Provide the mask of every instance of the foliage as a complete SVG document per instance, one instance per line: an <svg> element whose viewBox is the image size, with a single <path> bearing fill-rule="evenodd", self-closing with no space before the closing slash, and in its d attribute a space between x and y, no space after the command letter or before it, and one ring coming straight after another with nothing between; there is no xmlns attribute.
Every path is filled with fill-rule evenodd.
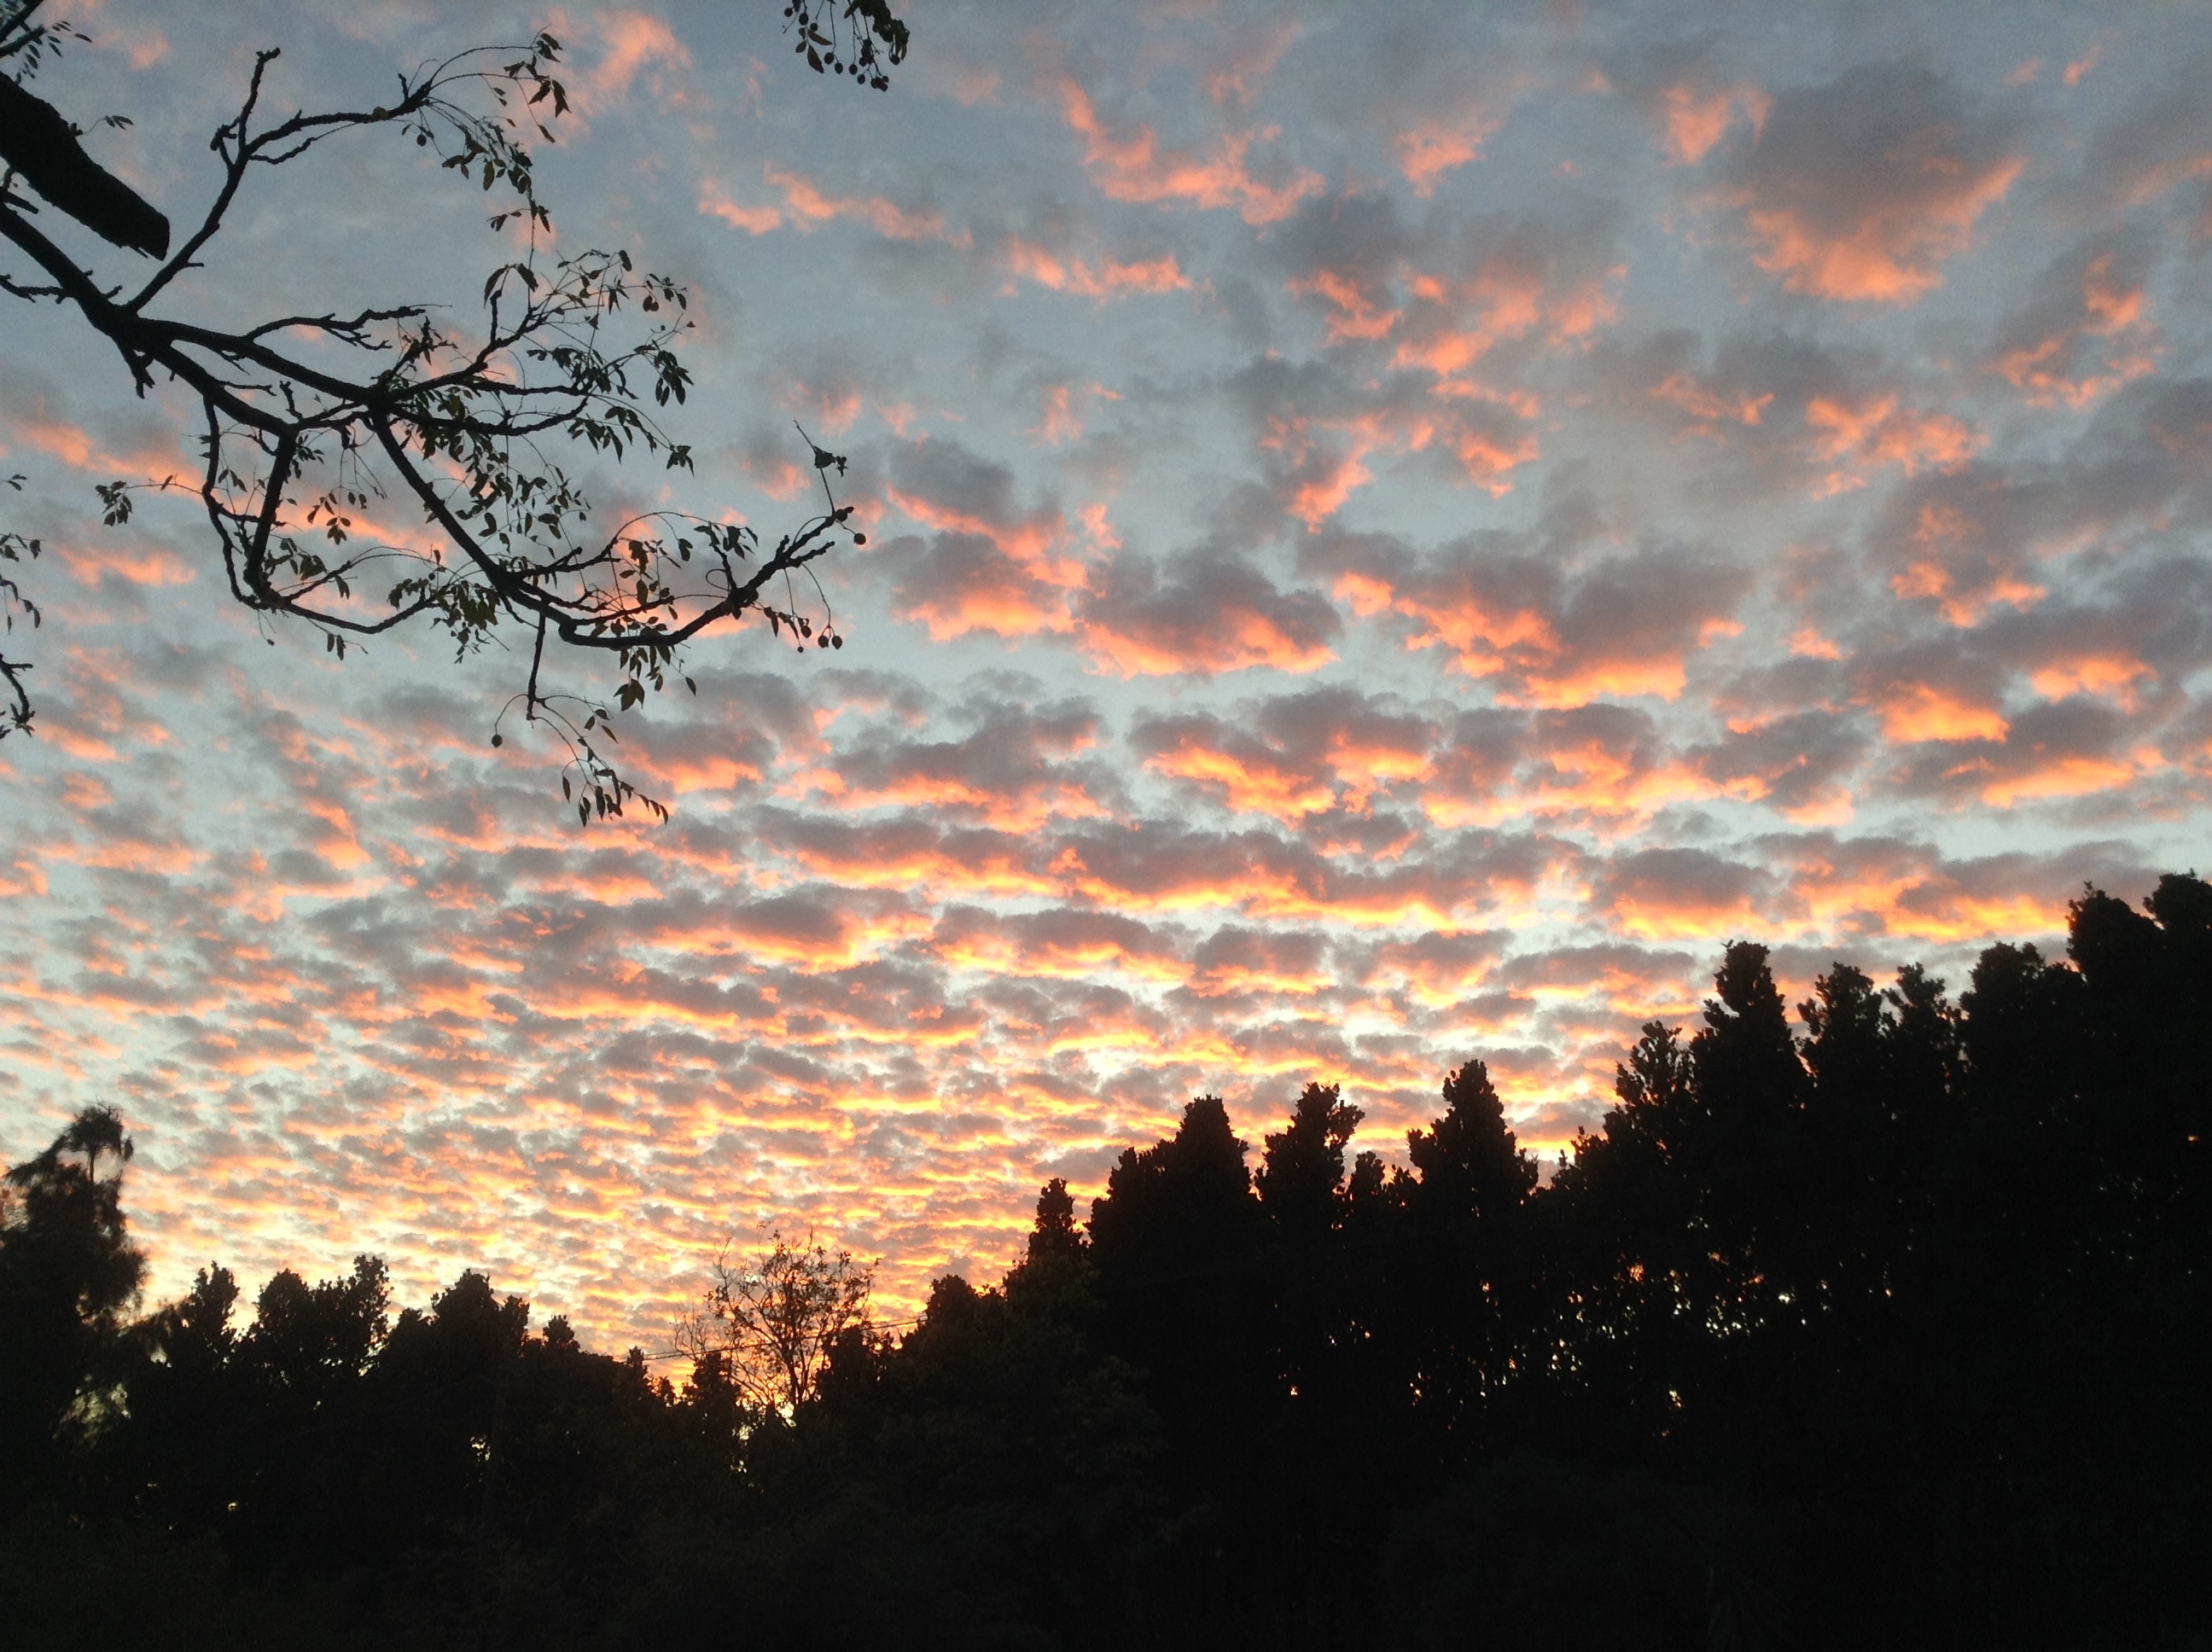
<svg viewBox="0 0 2212 1652"><path fill-rule="evenodd" d="M890 69L903 62L911 39L908 27L891 12L885 0L848 0L841 15L834 0L793 0L783 8L787 33L795 34L793 53L803 55L814 72L850 76L852 85L888 90ZM879 55L876 47L879 41L886 50Z"/></svg>
<svg viewBox="0 0 2212 1652"><path fill-rule="evenodd" d="M695 512L658 511L610 523L583 487L579 465L643 458L690 472L692 452L659 422L692 386L678 349L693 327L686 289L617 249L550 253L551 214L538 192L533 153L568 108L558 40L544 32L521 47L471 49L400 76L392 97L372 107L265 118L263 95L276 50L256 52L239 112L212 137L220 174L209 208L171 252L167 222L82 153L76 127L10 80L0 112L0 233L36 273L0 272L0 294L68 307L113 349L141 394L161 379L182 386L199 404L199 474L100 488L107 525L127 524L141 489L195 494L222 556L232 597L250 610L309 625L337 658L363 640L414 625L442 632L459 660L521 628L532 664L508 708L553 732L566 750L562 793L585 824L638 804L663 819L667 809L626 780L612 762L613 712L548 683L546 651L613 662L617 712L681 681L686 644L752 611L799 647L842 648L844 638L811 567L840 543L865 544L832 485L848 463L800 433L822 491L821 508L774 539ZM337 312L313 300L243 331L222 331L169 310L188 273L213 269L217 240L257 176L306 161L331 141L389 131L500 202L489 225L520 242L483 280L480 325L456 326L442 307L413 302ZM25 185L118 246L167 256L143 278L118 283L46 232ZM843 15L854 39L836 67L887 84L874 42L901 61L908 30L878 0L856 0ZM70 32L30 21L37 3L16 0L0 13L0 58L15 53L26 76ZM841 25L825 3L794 17L813 64ZM14 703L9 731L28 731L31 708L19 662L0 661ZM22 135L43 121L56 128L35 166ZM0 610L35 614L9 580L0 584ZM8 535L0 555L36 554L36 544ZM422 525L384 524L388 501Z"/></svg>
<svg viewBox="0 0 2212 1652"><path fill-rule="evenodd" d="M811 1236L796 1244L773 1230L767 1252L747 1262L732 1265L726 1247L714 1266L714 1281L706 1293L702 1309L679 1327L678 1346L697 1360L714 1360L744 1406L761 1418L789 1421L814 1394L841 1339L866 1333L872 1272L842 1248L833 1254Z"/></svg>
<svg viewBox="0 0 2212 1652"><path fill-rule="evenodd" d="M0 682L5 683L10 703L0 711L0 741L15 732L29 733L34 712L21 674L33 668L29 664L0 655ZM15 575L0 571L0 628L12 634L19 614L27 617L35 629L44 619L36 602L24 595ZM0 531L0 561L14 563L39 557L42 550L41 540L9 531ZM3 478L10 490L20 490L22 480L19 475Z"/></svg>
<svg viewBox="0 0 2212 1652"><path fill-rule="evenodd" d="M143 1254L130 1242L120 1203L122 1167L132 1156L133 1145L114 1109L96 1106L84 1109L40 1155L10 1169L0 1187L0 1514L49 1472L69 1430L94 1428L103 1420L125 1311L136 1303L144 1271Z"/></svg>
<svg viewBox="0 0 2212 1652"><path fill-rule="evenodd" d="M1544 1646L1548 1648L2189 1647L2212 1631L2212 1432L2202 1384L2212 1346L2211 885L2176 874L2138 908L2093 889L2072 907L2067 959L1993 945L1959 1000L1917 966L1887 987L1838 962L1786 1019L1765 949L1731 943L1698 1031L1649 1023L1616 1072L1616 1105L1541 1187L1482 1061L1458 1066L1399 1170L1351 1150L1360 1119L1334 1084L1307 1084L1251 1167L1219 1097L1196 1097L1165 1139L1122 1152L1084 1223L1064 1180L1045 1185L1022 1257L995 1287L945 1277L896 1340L866 1318L867 1270L809 1239L723 1266L685 1340L694 1363L684 1388L582 1348L562 1320L530 1333L527 1305L466 1271L426 1309L393 1312L375 1259L318 1285L280 1272L239 1331L237 1281L209 1267L183 1299L125 1327L136 1271L111 1173L128 1144L116 1114L95 1108L11 1177L0 1274L0 1348L68 1345L39 1402L43 1470L15 1489L24 1515L0 1546L0 1619L63 1645L94 1620L63 1604L111 1558L175 1588L165 1643L626 1646L729 1637L812 1647ZM104 1395L106 1426L68 1425Z"/></svg>

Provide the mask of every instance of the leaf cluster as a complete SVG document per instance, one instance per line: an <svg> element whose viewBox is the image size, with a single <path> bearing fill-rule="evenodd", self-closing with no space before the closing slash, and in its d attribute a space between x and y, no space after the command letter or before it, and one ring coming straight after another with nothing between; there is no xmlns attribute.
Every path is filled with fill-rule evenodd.
<svg viewBox="0 0 2212 1652"><path fill-rule="evenodd" d="M841 15L834 0L793 0L784 7L785 33L796 34L794 54L803 55L815 73L850 76L850 84L888 90L890 69L903 62L911 39L908 27L891 12L886 0L848 0ZM879 41L886 50L880 56L876 48Z"/></svg>
<svg viewBox="0 0 2212 1652"><path fill-rule="evenodd" d="M231 596L251 611L310 625L332 656L404 626L423 625L444 633L459 660L496 645L517 625L530 637L531 672L509 707L553 733L566 753L560 784L583 822L620 816L632 802L666 817L615 767L611 719L669 686L687 643L754 609L799 643L841 648L844 641L811 566L841 544L865 544L831 485L848 461L811 444L823 507L769 545L750 527L666 510L609 523L584 483L582 470L646 458L689 473L693 452L659 422L694 383L679 349L693 328L686 288L618 250L548 253L551 216L538 194L532 152L568 107L557 39L542 32L523 48L469 50L399 77L392 98L374 106L270 118L262 112L276 51L257 52L240 110L210 141L221 174L211 204L173 252L131 290L106 284L41 228L27 195L0 189L0 235L37 269L34 278L0 274L8 295L71 307L115 349L141 394L166 379L199 401L198 476L103 483L98 492L107 525L129 524L137 493L196 495L222 556ZM488 223L523 245L487 274L473 325L421 303L283 313L241 331L210 328L162 309L186 273L198 270L255 175L300 161L332 139L388 129L404 136L445 169L504 199ZM547 643L562 655L610 658L620 674L612 709L545 683ZM3 666L19 729L29 726L19 665ZM903 56L904 26L869 16Z"/></svg>

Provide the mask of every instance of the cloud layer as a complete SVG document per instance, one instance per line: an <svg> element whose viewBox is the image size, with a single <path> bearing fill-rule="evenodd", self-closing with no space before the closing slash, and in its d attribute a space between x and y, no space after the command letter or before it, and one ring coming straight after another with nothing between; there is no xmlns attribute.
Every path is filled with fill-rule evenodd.
<svg viewBox="0 0 2212 1652"><path fill-rule="evenodd" d="M1793 990L1838 958L1878 971L1919 957L1957 979L1988 938L2050 937L2085 878L2134 896L2158 868L2202 865L2212 768L2212 398L2206 306L2212 141L2178 13L2008 13L1922 37L1912 14L1836 9L1822 28L1683 30L1665 8L1600 8L1493 32L1458 9L1119 8L930 9L893 92L851 97L793 68L773 11L674 5L568 12L580 120L544 163L561 246L624 245L697 285L696 484L608 469L586 481L612 507L680 504L775 528L804 508L795 417L840 443L870 540L824 575L851 647L799 659L755 629L696 651L697 686L620 720L621 750L675 818L576 829L543 745L488 741L514 659L453 667L427 636L338 664L234 615L190 512L153 504L126 532L100 527L89 484L188 464L190 434L52 315L15 314L0 377L9 523L40 535L39 738L0 747L0 894L16 944L0 968L0 1151L21 1158L83 1100L117 1100L142 1142L131 1200L167 1291L208 1260L328 1272L380 1249L411 1291L475 1264L607 1338L658 1346L721 1238L776 1220L881 1255L894 1301L945 1269L1003 1266L1044 1176L1094 1189L1115 1152L1213 1089L1255 1135L1310 1078L1342 1082L1391 1152L1458 1060L1490 1058L1524 1139L1554 1151L1597 1112L1638 1022L1691 1014L1725 939L1769 939ZM501 253L466 194L398 150L349 152L346 191L281 179L222 267L177 296L219 320L296 311L299 293L466 298ZM113 0L50 88L76 107L146 111L101 152L174 213L206 193L199 153L253 41L160 36L152 11ZM518 35L533 19L362 6L288 14L286 100L340 100L430 49Z"/></svg>

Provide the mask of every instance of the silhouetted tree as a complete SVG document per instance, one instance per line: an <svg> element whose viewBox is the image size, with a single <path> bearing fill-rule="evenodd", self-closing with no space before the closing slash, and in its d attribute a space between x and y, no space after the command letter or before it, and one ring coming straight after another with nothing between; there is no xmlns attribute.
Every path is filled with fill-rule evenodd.
<svg viewBox="0 0 2212 1652"><path fill-rule="evenodd" d="M748 1400L728 1342L701 1350L685 1389L582 1348L564 1320L531 1337L526 1304L467 1271L428 1309L391 1314L380 1263L316 1285L280 1272L240 1331L235 1280L208 1267L184 1298L119 1333L120 1272L68 1309L100 1355L41 1403L104 1422L45 1436L46 1515L0 1532L0 1622L86 1644L66 1606L130 1555L179 1604L163 1643L493 1643L526 1609L533 1645L665 1644L728 1633L734 1601L757 1639L822 1647L1340 1645L2188 1647L2208 1629L2212 1282L2197 1145L2209 900L2195 878L2168 877L2138 911L2091 890L2073 910L2067 963L2008 945L1985 951L1959 1007L1916 966L1887 988L1842 960L1814 981L1794 1046L1762 951L1731 944L1698 1037L1650 1022L1616 1071L1616 1105L1541 1188L1485 1066L1470 1060L1445 1079L1441 1115L1409 1136L1412 1173L1350 1151L1358 1117L1333 1085L1307 1085L1252 1175L1219 1098L1197 1097L1169 1139L1122 1154L1082 1232L1064 1181L1045 1185L1022 1257L995 1287L945 1276L903 1338L853 1320L809 1343L811 1379ZM47 1232L91 1233L94 1257L127 1249L112 1174L120 1126L94 1122L13 1176L0 1272L15 1292L33 1192ZM107 1641L154 1637L120 1606Z"/></svg>
<svg viewBox="0 0 2212 1652"><path fill-rule="evenodd" d="M1523 1203L1539 1180L1535 1162L1519 1149L1513 1133L1504 1125L1503 1103L1483 1062L1471 1060L1445 1078L1441 1090L1446 1110L1428 1130L1408 1132L1407 1153L1420 1177L1415 1206L1450 1224L1465 1219L1504 1218Z"/></svg>
<svg viewBox="0 0 2212 1652"><path fill-rule="evenodd" d="M866 1328L873 1272L843 1249L833 1254L811 1237L794 1244L776 1230L766 1253L734 1266L726 1252L718 1260L702 1309L679 1327L678 1345L696 1357L719 1355L728 1380L757 1421L790 1421L812 1394L836 1344L848 1330Z"/></svg>
<svg viewBox="0 0 2212 1652"><path fill-rule="evenodd" d="M32 1495L54 1470L65 1422L88 1426L100 1421L99 1385L115 1377L124 1313L136 1303L144 1272L143 1256L129 1240L120 1202L123 1166L132 1157L133 1145L114 1108L88 1107L37 1157L9 1170L0 1191L0 1494L13 1506Z"/></svg>
<svg viewBox="0 0 2212 1652"><path fill-rule="evenodd" d="M1032 1230L1026 1242L1026 1260L1040 1264L1047 1259L1077 1255L1085 1246L1085 1239L1075 1220L1075 1203L1063 1178L1055 1177L1048 1181L1039 1193Z"/></svg>
<svg viewBox="0 0 2212 1652"><path fill-rule="evenodd" d="M1267 1288L1271 1295L1278 1380L1286 1396L1304 1402L1298 1409L1315 1418L1308 1426L1334 1427L1345 1376L1340 1369L1352 1338L1351 1281L1340 1239L1347 1212L1343 1151L1364 1115L1360 1108L1342 1102L1339 1085L1309 1084L1297 1100L1285 1130L1264 1137L1262 1163L1253 1180L1261 1209L1271 1222Z"/></svg>
<svg viewBox="0 0 2212 1652"><path fill-rule="evenodd" d="M685 400L691 378L676 352L690 328L687 293L671 277L637 270L627 252L552 251L551 217L537 192L534 151L568 106L556 38L542 32L523 46L467 50L400 77L395 94L372 107L264 118L264 83L277 50L257 52L237 114L212 137L219 172L210 205L172 252L167 220L85 154L79 129L24 86L73 27L39 18L42 0L0 0L0 235L23 263L0 276L0 295L69 309L111 346L139 393L167 380L198 403L206 463L195 481L115 482L100 489L110 526L129 520L136 487L197 494L238 604L306 623L342 659L349 643L416 623L441 630L464 657L519 626L531 652L520 720L549 728L567 752L561 788L585 823L636 802L665 817L611 765L610 711L543 682L546 648L617 669L617 707L628 709L683 676L680 651L692 639L755 610L799 647L843 646L819 583L805 613L770 600L853 531L830 484L848 462L805 440L823 493L822 509L772 542L709 515L661 509L610 524L561 461L651 454L688 471L692 452L662 427L656 410ZM405 136L462 178L506 191L489 226L523 242L487 276L481 328L453 328L441 307L409 302L344 311L311 294L261 325L231 331L165 308L183 277L211 264L220 236L257 172L299 163L332 139L386 130ZM908 46L908 29L881 0L786 6L810 66L881 88ZM119 282L40 227L33 193L122 248L163 260L149 275ZM359 540L373 501L392 490L419 513L432 545ZM11 704L0 734L31 727L25 662L0 659ZM34 542L0 537L0 557L37 553ZM0 580L0 609L38 613Z"/></svg>

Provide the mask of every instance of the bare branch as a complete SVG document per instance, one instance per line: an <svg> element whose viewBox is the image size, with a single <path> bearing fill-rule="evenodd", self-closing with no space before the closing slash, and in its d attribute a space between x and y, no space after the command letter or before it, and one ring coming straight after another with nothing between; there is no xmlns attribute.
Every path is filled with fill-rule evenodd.
<svg viewBox="0 0 2212 1652"><path fill-rule="evenodd" d="M638 803L665 817L607 758L614 734L607 708L544 689L545 642L614 659L620 710L665 689L687 643L754 609L798 647L842 648L844 640L810 568L840 543L863 544L831 483L848 462L806 439L825 507L768 548L752 530L678 511L634 518L605 532L558 450L619 461L645 454L689 471L691 451L661 427L658 410L685 401L692 380L678 352L690 328L688 293L671 277L636 269L626 252L589 250L541 262L539 234L551 222L536 193L530 144L567 108L556 40L543 33L524 49L468 51L401 77L394 102L371 109L305 113L257 126L276 52L258 53L238 112L210 139L222 178L198 227L127 301L28 221L29 202L0 195L0 234L42 272L30 282L0 274L0 293L70 305L115 349L141 394L164 377L191 390L203 406L205 457L198 483L116 482L100 489L111 526L128 521L134 494L190 485L198 494L240 604L314 626L331 651L413 621L443 628L462 657L483 647L508 621L534 631L524 721L549 727L567 744L562 793L587 822ZM447 167L510 198L490 223L522 231L522 252L486 276L482 326L455 331L422 304L372 306L350 314L306 307L233 332L157 313L154 302L204 261L256 167L289 165L340 133L396 126ZM435 543L354 542L371 499L391 496L410 504ZM768 601L775 580L810 582L817 602ZM881 5L846 9L888 43ZM360 582L383 569L393 575L379 606Z"/></svg>

